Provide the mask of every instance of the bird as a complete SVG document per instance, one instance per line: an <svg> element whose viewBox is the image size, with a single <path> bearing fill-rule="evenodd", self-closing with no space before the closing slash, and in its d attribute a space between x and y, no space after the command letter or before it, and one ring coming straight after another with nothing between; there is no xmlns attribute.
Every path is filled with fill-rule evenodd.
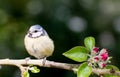
<svg viewBox="0 0 120 77"><path fill-rule="evenodd" d="M25 47L28 53L32 56L33 56L38 59L45 59L46 61L46 58L52 55L54 50L54 43L52 39L51 39L46 31L46 30L43 29L43 27L37 24L33 25L32 25L29 29L26 35L25 34L24 43Z"/></svg>

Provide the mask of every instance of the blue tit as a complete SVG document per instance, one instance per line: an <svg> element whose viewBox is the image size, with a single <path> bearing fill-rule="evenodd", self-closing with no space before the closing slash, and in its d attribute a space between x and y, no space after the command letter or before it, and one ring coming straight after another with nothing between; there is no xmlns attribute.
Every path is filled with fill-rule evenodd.
<svg viewBox="0 0 120 77"><path fill-rule="evenodd" d="M25 47L27 51L30 55L35 57L36 58L41 59L51 56L54 50L54 44L52 40L48 35L46 31L39 25L34 25L30 27L28 32L25 36L24 41Z"/></svg>

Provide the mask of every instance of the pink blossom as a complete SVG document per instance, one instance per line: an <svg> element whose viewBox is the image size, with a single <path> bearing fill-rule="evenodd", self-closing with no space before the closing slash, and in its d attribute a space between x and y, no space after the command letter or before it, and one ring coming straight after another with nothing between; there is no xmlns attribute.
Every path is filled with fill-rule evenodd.
<svg viewBox="0 0 120 77"><path fill-rule="evenodd" d="M100 68L102 68L106 67L106 63L100 62L99 65Z"/></svg>
<svg viewBox="0 0 120 77"><path fill-rule="evenodd" d="M98 62L99 61L99 57L97 56L95 56L94 59L95 62Z"/></svg>
<svg viewBox="0 0 120 77"><path fill-rule="evenodd" d="M105 49L103 49L101 50L99 55L100 55L101 60L106 61L108 58L108 51Z"/></svg>
<svg viewBox="0 0 120 77"><path fill-rule="evenodd" d="M94 53L98 53L99 49L98 47L94 47L93 50Z"/></svg>

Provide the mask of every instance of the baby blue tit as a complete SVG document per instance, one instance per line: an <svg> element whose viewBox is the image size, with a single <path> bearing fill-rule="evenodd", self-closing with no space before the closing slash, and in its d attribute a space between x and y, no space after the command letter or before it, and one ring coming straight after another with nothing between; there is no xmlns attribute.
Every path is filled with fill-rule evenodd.
<svg viewBox="0 0 120 77"><path fill-rule="evenodd" d="M54 50L54 44L50 37L48 35L46 31L39 25L34 25L32 26L31 26L29 30L24 39L24 41L25 47L28 53L33 56L39 59L41 59L51 56Z"/></svg>

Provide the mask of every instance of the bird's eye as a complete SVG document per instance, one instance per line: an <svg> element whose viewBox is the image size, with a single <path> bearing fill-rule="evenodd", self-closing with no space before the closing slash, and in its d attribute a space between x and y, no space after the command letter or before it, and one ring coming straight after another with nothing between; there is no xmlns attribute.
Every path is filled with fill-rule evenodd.
<svg viewBox="0 0 120 77"><path fill-rule="evenodd" d="M39 31L35 30L34 33L35 31L35 33Z"/></svg>

